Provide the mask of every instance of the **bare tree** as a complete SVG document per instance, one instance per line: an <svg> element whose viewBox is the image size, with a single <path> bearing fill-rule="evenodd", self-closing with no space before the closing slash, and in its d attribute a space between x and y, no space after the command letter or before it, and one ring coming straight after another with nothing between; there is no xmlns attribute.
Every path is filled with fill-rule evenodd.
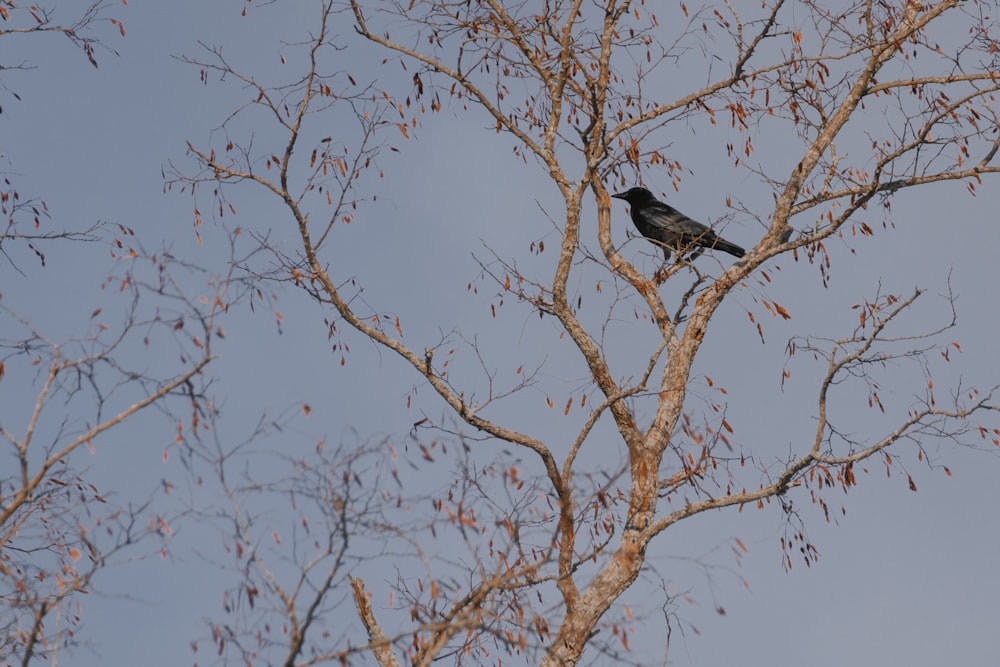
<svg viewBox="0 0 1000 667"><path fill-rule="evenodd" d="M104 49L111 53L115 53L100 37L96 31L106 22L124 37L125 29L120 19L108 15L109 8L115 4L107 0L92 0L70 10L52 3L21 4L8 0L1 0L0 5L0 20L4 21L0 36L11 43L20 37L41 35L47 33L63 35L82 51L94 68L98 66L96 55L97 50ZM35 65L22 61L3 63L3 69L32 69Z"/></svg>
<svg viewBox="0 0 1000 667"><path fill-rule="evenodd" d="M6 218L0 237L5 302L0 302L0 379L4 398L0 405L0 664L27 664L44 660L56 665L62 649L87 640L76 635L84 615L84 595L94 592L96 575L112 564L158 551L172 531L170 516L152 505L156 490L141 498L119 496L114 489L98 488L83 461L88 452L92 454L114 441L109 436L159 410L171 417L168 428L197 428L200 416L207 408L205 368L213 358L213 340L222 334L217 318L240 293L230 288L229 275L210 275L163 252L155 255L144 252L133 230L127 226L93 222L77 228L49 229L51 212L43 199L22 195L6 172L0 190L0 210ZM51 244L57 241L90 242L112 255L102 288L107 296L81 324L82 333L68 334L60 327L71 319L51 325L52 306L35 286L35 303L26 311L11 304L10 294L36 280L35 271L53 270L46 258ZM30 61L9 61L19 40L55 33L69 38L96 68L96 52L110 49L99 40L102 22L125 34L121 22L105 15L112 3L98 0L70 9L47 3L23 4L0 0L0 39L6 47L0 70L0 89L20 102L13 77L35 67ZM79 294L81 275L57 265L66 293ZM34 265L19 263L19 254L38 258ZM93 248L77 245L82 256ZM165 441L175 435L165 428Z"/></svg>
<svg viewBox="0 0 1000 667"><path fill-rule="evenodd" d="M544 665L573 665L590 650L628 661L628 639L615 604L648 567L646 549L673 525L711 510L772 502L796 522L795 497L807 491L823 508L826 491L854 487L856 464L910 445L991 436L982 419L994 412L993 391L952 386L944 402L929 376L914 405L885 408L877 392L887 361L907 357L931 374L930 351L948 353L940 335L955 323L949 298L943 322L925 331L904 330L900 319L924 293L874 294L863 300L846 336L792 340L788 356L807 350L828 363L816 392L816 425L778 465L733 437L722 407L695 422L689 402L692 370L713 317L727 296L742 289L782 254L816 263L825 285L830 266L827 241L846 232L873 233L860 214L928 184L961 180L971 191L1000 170L994 159L1000 142L995 106L998 30L983 2L853 2L835 10L813 2L766 2L744 12L727 3L653 11L647 5L615 0L505 3L498 0L369 3L350 0L349 12L359 36L405 67L413 86L401 94L360 83L336 60L350 37L333 37L332 20L344 21L344 8L328 1L302 50L303 73L284 85L267 85L213 51L195 62L204 77L240 82L248 102L225 121L217 146L189 146L202 171L172 176L177 184L209 187L220 208L251 186L274 194L301 243L294 250L271 243L264 229L255 230L272 262L250 268L256 279L294 282L323 308L330 336L342 348L357 334L396 354L449 408L444 422L428 416L415 425L412 459L434 461L439 442L418 439L433 426L459 441L457 474L433 500L434 515L423 526L398 523L398 536L422 571L400 568L386 619L371 605L363 580L342 578L342 559L302 598L272 578L265 592L295 629L280 648L285 665L349 657L364 641L325 635L308 622L331 590L343 601L347 582L372 653L381 665L429 663L444 656L479 664L517 655ZM409 343L390 305L371 305L361 296L366 277L342 275L328 257L343 222L365 215L363 185L389 132L410 136L422 115L450 107L486 120L519 157L538 166L559 194L558 251L541 264L497 256L484 264L484 278L495 278L498 298L512 298L526 311L552 317L575 347L578 367L563 376L588 378L563 411L577 420L568 447L556 447L502 408L522 400L534 380L526 373L504 388L472 335L446 334L439 340ZM647 276L613 242L609 190L671 178L676 188L684 168L669 150L677 127L710 129L724 125L740 140L729 144L728 160L774 195L768 213L731 203L735 212L760 221L760 237L743 259L729 266L678 260ZM871 405L893 419L885 431L859 435L840 426L830 388L851 381L866 388ZM626 460L620 473L588 469L583 452L595 440L608 453L612 431ZM625 336L605 325L623 309L654 323L655 339ZM462 559L429 552L441 522L468 548ZM594 318L570 287L581 277L603 284ZM349 523L341 513L328 527L340 547L324 541L323 559L349 542ZM770 135L795 148L795 160L775 160L759 148ZM481 365L478 380L455 379L454 347L473 351L463 379ZM782 547L811 561L817 553L798 531ZM612 359L608 349L648 343L638 362ZM599 249L589 249L580 232L596 210ZM248 583L270 575L255 551ZM761 289L758 301L775 316L789 315ZM406 502L386 492L384 510ZM297 583L311 575L297 562ZM234 535L249 545L238 519ZM260 657L261 643L243 652ZM305 632L316 634L302 651Z"/></svg>
<svg viewBox="0 0 1000 667"><path fill-rule="evenodd" d="M136 421L138 415L154 407L176 415L182 410L192 416L188 427L197 430L198 416L206 410L204 370L212 358L212 339L221 333L215 318L226 305L225 283L202 303L183 294L166 256L149 263L151 275L138 266L113 280L128 300L119 322L117 313L97 308L91 319L92 330L78 339L56 342L46 337L30 321L0 305L5 337L0 343L0 372L5 383L31 402L12 401L5 407L0 430L4 443L4 474L0 479L0 541L3 620L0 653L5 661L15 656L26 665L37 655L54 661L62 645L74 642L74 630L83 615L79 595L91 592L95 575L118 558L130 558L162 548L162 543L140 552L136 546L169 537L172 530L168 516L146 499L123 498L94 486L78 462L80 452L102 447L108 434ZM131 352L142 347L160 353L172 348L181 363L159 368ZM179 416L174 423L184 426L187 420Z"/></svg>
<svg viewBox="0 0 1000 667"><path fill-rule="evenodd" d="M0 3L0 37L5 47L5 61L0 63L0 89L6 96L20 102L16 80L18 73L28 73L38 65L26 60L7 60L11 53L16 53L19 41L54 34L63 35L80 48L91 63L97 68L96 52L102 49L114 53L100 38L98 30L105 23L112 26L124 37L124 26L119 19L107 15L111 3L106 0L94 0L80 8L74 8L71 12L48 3L21 4L3 0ZM11 174L0 169L0 213L7 219L0 234L0 253L17 269L18 265L10 252L11 246L24 244L43 266L47 257L41 242L56 240L95 241L100 224L95 223L85 229L46 229L45 224L50 214L44 199L26 195L18 190ZM10 160L0 146L0 159ZM0 96L0 114L2 114L5 100Z"/></svg>

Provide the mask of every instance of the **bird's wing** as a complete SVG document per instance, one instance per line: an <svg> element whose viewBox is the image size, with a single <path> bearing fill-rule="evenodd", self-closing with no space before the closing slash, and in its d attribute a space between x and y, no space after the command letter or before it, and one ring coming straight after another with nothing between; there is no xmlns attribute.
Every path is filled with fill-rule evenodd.
<svg viewBox="0 0 1000 667"><path fill-rule="evenodd" d="M696 237L700 236L710 229L707 226L692 219L670 206L658 201L643 208L642 213L644 218L650 225L672 233L679 233Z"/></svg>

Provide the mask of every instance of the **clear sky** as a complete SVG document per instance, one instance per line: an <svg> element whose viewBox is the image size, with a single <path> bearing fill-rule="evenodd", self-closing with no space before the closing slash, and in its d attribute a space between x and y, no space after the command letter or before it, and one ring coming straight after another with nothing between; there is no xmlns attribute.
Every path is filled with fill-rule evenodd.
<svg viewBox="0 0 1000 667"><path fill-rule="evenodd" d="M918 461L913 450L898 450L919 491L872 461L854 492L831 504L838 514L829 525L804 494L796 499L821 558L810 567L781 568L782 515L776 507L701 515L655 540L648 555L676 592L687 592L696 604L680 603L669 663L693 667L740 664L994 666L1000 653L995 614L1000 585L995 563L1000 543L998 455L931 441L924 443L936 466L948 465L953 477ZM133 2L112 12L124 21L128 36L102 32L118 56L99 50L97 70L66 39L55 36L4 38L0 63L27 62L36 69L0 72L0 83L22 99L0 91L0 171L16 174L20 191L46 199L53 228L81 229L101 220L133 227L150 250L163 246L196 264L224 272L228 249L221 229L207 221L202 244L195 243L190 196L163 190L162 168L169 162L188 167L186 142L207 147L214 131L247 94L234 85L200 81L198 70L174 56L203 56L199 42L222 47L226 55L267 79L288 76L278 57L307 35L318 11L313 2L266 3L241 17L242 2ZM883 229L881 212L867 218L877 235L829 242L833 264L831 288L823 289L815 268L782 257L766 294L790 310L791 320L766 319L764 344L745 313L762 314L750 288L735 292L718 312L695 372L726 387L730 423L741 446L776 461L810 434L818 365L796 356L791 383L780 389L786 340L793 335L846 335L857 320L851 306L881 289L901 294L923 287L929 294L904 324L931 329L948 317L941 298L950 280L957 299L959 326L947 336L962 343L938 381L989 386L1000 381L996 252L1000 245L998 192L986 184L973 199L961 185L936 185L893 199L892 229ZM496 320L490 317L490 288L478 297L465 289L490 251L530 262L529 244L552 230L540 207L557 205L557 193L537 165L522 163L481 114L446 108L385 157L377 201L343 232L334 255L343 277L362 276L366 300L398 314L413 348L432 346L444 330L479 336L501 369L544 358L544 387L578 386L580 366L557 345L555 328L510 303ZM314 411L296 432L266 437L257 448L309 447L314 434L332 441L404 443L419 411L406 408L406 395L420 380L396 359L354 336L345 366L330 348L319 307L298 293L279 292L280 330L269 310L231 312L212 372L222 404L223 437L244 438L263 413L276 416L307 402ZM162 666L213 662L204 619L221 617L222 594L233 576L210 563L226 561L220 532L191 520L177 523L169 557L138 560L109 568L83 603L85 648L65 661L70 664ZM100 285L115 268L106 244L49 246L44 269L25 251L12 253L23 275L0 257L2 300L56 340L86 332L96 306L117 307ZM191 480L175 452L170 423L153 416L134 421L76 461L121 503L140 501L167 479L187 489ZM726 195L766 207L772 194L725 158L726 137L700 134L679 128L675 155L689 171L671 203L706 223L726 216ZM236 226L270 235L277 244L294 239L294 228L272 202L247 189L237 201ZM920 369L900 363L887 377L883 400L904 407L926 384ZM362 79L397 77L368 46L345 50L343 66ZM866 396L843 394L838 405L842 421L862 434L883 424L868 408ZM641 269L653 266L639 240L626 242L627 208L615 202L615 240ZM734 216L726 226L726 238L750 248L762 234L758 223ZM775 162L794 159L795 142L762 135L757 150ZM653 619L632 641L657 656L661 626ZM26 398L9 378L0 385L0 416ZM394 574L367 573L377 612ZM439 417L445 407L424 389L418 409ZM646 324L624 318L615 328L628 358L628 328ZM356 44L348 16L340 16L345 43ZM731 554L732 537L750 547L740 560ZM558 438L561 427L536 422L537 431ZM596 222L587 224L584 241L596 249ZM191 493L207 512L213 498ZM606 455L617 466L625 455L616 450ZM694 559L714 566L707 575Z"/></svg>

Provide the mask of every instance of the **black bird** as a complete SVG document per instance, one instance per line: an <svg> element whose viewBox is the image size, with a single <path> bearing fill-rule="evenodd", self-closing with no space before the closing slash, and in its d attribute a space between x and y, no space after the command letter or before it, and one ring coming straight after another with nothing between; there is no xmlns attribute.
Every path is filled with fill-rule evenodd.
<svg viewBox="0 0 1000 667"><path fill-rule="evenodd" d="M663 248L665 259L669 259L671 250L675 249L682 252L694 246L712 249L718 249L739 258L745 255L744 249L719 237L709 227L692 219L670 206L657 200L649 190L641 187L634 187L626 191L610 196L625 200L631 205L631 218L639 232L645 237ZM700 248L689 257L693 259L702 253Z"/></svg>

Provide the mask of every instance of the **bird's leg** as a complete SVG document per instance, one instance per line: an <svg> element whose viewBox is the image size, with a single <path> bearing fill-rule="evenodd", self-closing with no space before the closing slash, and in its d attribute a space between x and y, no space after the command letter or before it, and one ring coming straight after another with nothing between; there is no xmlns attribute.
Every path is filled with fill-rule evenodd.
<svg viewBox="0 0 1000 667"><path fill-rule="evenodd" d="M694 262L704 251L703 247L694 246L695 248L692 253L684 257L684 253L692 247L692 244L678 249L680 256L678 264L686 266L695 273L699 281L704 280L704 276L700 273L694 263Z"/></svg>

